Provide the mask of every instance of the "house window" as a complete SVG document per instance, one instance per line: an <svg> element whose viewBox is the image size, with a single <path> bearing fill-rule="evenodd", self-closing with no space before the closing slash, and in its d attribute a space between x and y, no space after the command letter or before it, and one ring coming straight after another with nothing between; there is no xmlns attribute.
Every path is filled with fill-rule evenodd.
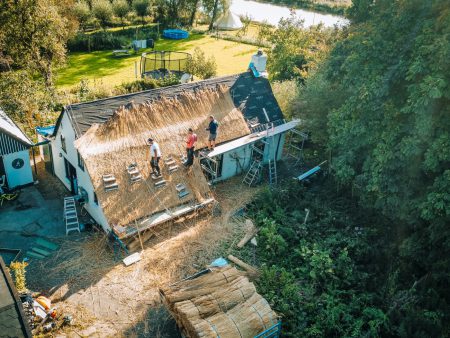
<svg viewBox="0 0 450 338"><path fill-rule="evenodd" d="M78 164L79 168L84 171L84 162L79 152L77 150Z"/></svg>
<svg viewBox="0 0 450 338"><path fill-rule="evenodd" d="M66 160L68 159L64 158L65 171L65 175L68 180L70 181L72 177L71 178L70 167L70 163Z"/></svg>
<svg viewBox="0 0 450 338"><path fill-rule="evenodd" d="M94 191L94 202L97 206L98 204L98 200L97 195Z"/></svg>
<svg viewBox="0 0 450 338"><path fill-rule="evenodd" d="M60 137L61 143L61 147L63 151L67 153L66 146L65 138L61 133Z"/></svg>

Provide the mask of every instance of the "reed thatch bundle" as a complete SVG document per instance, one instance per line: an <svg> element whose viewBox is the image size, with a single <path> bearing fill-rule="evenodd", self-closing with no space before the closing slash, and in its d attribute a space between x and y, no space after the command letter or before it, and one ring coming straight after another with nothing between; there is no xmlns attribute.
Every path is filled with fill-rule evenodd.
<svg viewBox="0 0 450 338"><path fill-rule="evenodd" d="M185 280L173 286L160 290L164 300L170 311L187 337L227 337L231 338L238 337L253 337L278 322L277 317L265 299L257 293L253 284L235 268L228 265L191 280Z"/></svg>
<svg viewBox="0 0 450 338"><path fill-rule="evenodd" d="M182 170L180 156L185 153L185 143L188 128L192 128L198 135L197 149L206 146L208 135L206 128L209 122L209 116L213 114L219 122L218 142L228 141L249 134L249 130L242 113L236 109L229 92L226 88L220 87L215 89L203 89L196 92L186 92L173 99L162 98L158 100L137 105L131 104L117 110L111 118L101 125L95 124L74 143L85 163L85 167L90 176L100 204L109 224L125 226L134 221L179 205L194 201L201 202L209 196L210 190L197 162L189 171ZM148 159L149 149L146 141L150 137L158 142L162 152L163 159L170 156L177 160L181 169L169 176L162 160L160 164L164 177L168 182L166 188L156 189L149 174L151 170ZM145 182L131 184L125 167L136 162ZM119 186L119 190L104 192L102 177L106 174L113 174ZM174 186L179 183L185 184L191 193L180 200Z"/></svg>

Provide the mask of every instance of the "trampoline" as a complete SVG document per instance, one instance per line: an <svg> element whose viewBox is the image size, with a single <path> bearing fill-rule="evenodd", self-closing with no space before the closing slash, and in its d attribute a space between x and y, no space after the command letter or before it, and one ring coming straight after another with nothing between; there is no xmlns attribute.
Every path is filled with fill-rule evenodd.
<svg viewBox="0 0 450 338"><path fill-rule="evenodd" d="M147 77L151 77L157 79L161 79L168 75L173 74L181 78L183 74L187 73L187 61L191 58L191 54L183 52L165 51L151 51L153 52L143 53L141 56L140 69L142 78Z"/></svg>
<svg viewBox="0 0 450 338"><path fill-rule="evenodd" d="M163 37L169 39L176 39L174 40L184 39L189 37L189 33L187 31L179 29L168 29L163 31Z"/></svg>

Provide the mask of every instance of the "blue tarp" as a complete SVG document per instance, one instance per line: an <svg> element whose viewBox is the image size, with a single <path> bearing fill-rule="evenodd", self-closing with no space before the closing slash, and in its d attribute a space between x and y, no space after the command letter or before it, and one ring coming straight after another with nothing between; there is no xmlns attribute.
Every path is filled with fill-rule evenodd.
<svg viewBox="0 0 450 338"><path fill-rule="evenodd" d="M42 136L47 137L53 134L54 130L55 130L55 126L53 125L54 126L38 127L35 128L37 133Z"/></svg>

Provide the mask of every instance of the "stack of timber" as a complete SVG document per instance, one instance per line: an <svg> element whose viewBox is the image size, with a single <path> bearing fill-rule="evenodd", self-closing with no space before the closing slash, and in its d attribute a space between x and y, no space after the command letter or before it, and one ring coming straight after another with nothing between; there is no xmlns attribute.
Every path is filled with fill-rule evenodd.
<svg viewBox="0 0 450 338"><path fill-rule="evenodd" d="M257 293L254 285L236 268L227 265L220 268L214 268L209 272L192 279L183 280L176 284L160 290L163 301L177 322L186 337L210 337L233 338L237 337L252 338L278 322L277 316L263 297Z"/></svg>

